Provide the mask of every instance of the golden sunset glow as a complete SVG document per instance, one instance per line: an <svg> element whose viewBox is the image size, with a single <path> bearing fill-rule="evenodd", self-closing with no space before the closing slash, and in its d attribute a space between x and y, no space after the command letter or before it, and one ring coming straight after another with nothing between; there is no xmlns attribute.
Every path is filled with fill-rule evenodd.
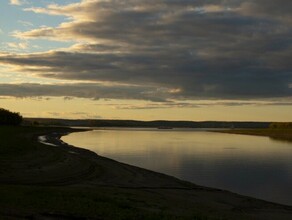
<svg viewBox="0 0 292 220"><path fill-rule="evenodd" d="M233 1L176 1L169 3L162 1L147 0L137 1L71 0L58 3L51 1L4 1L0 2L0 12L7 22L0 23L0 106L19 112L26 117L85 118L129 119L150 120L160 119L179 120L221 120L292 121L292 112L291 25L291 12L274 1L251 1L247 0Z"/></svg>

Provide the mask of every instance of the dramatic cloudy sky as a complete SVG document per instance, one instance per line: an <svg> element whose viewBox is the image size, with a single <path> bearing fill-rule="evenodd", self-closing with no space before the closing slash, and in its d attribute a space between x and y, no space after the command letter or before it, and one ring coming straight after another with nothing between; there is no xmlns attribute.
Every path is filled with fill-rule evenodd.
<svg viewBox="0 0 292 220"><path fill-rule="evenodd" d="M0 8L0 106L19 112L28 117L89 118L151 119L194 120L233 120L292 121L292 0L286 0L61 0L1 0Z"/></svg>

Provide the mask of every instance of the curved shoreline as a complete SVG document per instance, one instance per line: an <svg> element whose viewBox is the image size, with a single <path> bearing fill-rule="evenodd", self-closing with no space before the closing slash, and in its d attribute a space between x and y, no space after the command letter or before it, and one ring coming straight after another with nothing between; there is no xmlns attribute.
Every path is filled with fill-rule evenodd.
<svg viewBox="0 0 292 220"><path fill-rule="evenodd" d="M222 214L227 219L291 219L292 215L292 206L279 204L241 195L224 190L200 186L186 181L180 180L174 177L141 168L126 164L107 158L100 156L89 150L69 145L61 140L61 137L73 132L88 131L86 130L65 130L62 132L53 132L46 134L47 142L58 147L68 153L68 157L81 158L90 163L92 171L85 170L85 175L72 181L68 181L65 185L82 185L88 187L96 187L119 188L129 190L146 190L161 194L167 198L178 197L182 197L192 203L195 209L196 206L206 214L211 210L219 216Z"/></svg>
<svg viewBox="0 0 292 220"><path fill-rule="evenodd" d="M224 191L217 189L213 189L196 185L165 174L156 172L124 163L108 158L101 156L90 150L70 145L62 141L61 138L63 136L73 132L78 132L87 131L89 130L76 130L78 131L64 132L56 132L50 133L46 135L46 142L42 144L50 146L56 146L61 148L70 154L74 154L75 156L79 156L84 157L90 161L96 162L105 169L107 165L115 167L115 172L111 171L108 166L106 171L110 173L103 173L103 175L116 175L116 178L112 178L110 182L108 180L106 184L108 186L116 186L128 188L153 188L184 189L205 189L217 191ZM124 179L123 180L124 176L122 175L123 171L128 173L127 178L133 178L132 181ZM104 182L100 184L96 181L92 180L95 184L104 186ZM117 170L121 171L120 174ZM152 181L151 178L155 178ZM144 176L147 175L147 177ZM105 181L105 179L102 180Z"/></svg>

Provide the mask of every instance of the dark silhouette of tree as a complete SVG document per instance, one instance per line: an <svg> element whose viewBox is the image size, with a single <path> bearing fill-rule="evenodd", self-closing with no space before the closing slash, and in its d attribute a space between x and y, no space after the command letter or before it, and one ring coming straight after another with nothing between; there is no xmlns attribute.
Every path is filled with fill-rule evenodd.
<svg viewBox="0 0 292 220"><path fill-rule="evenodd" d="M13 112L10 111L2 108L0 108L0 125L15 125L13 126L20 125L22 123L22 119L23 119L21 115L19 113Z"/></svg>

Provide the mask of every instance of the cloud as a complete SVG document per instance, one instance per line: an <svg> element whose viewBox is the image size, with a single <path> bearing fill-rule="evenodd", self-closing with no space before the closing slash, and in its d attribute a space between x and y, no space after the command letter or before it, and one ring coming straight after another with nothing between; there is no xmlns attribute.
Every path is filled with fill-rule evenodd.
<svg viewBox="0 0 292 220"><path fill-rule="evenodd" d="M292 8L292 2L289 0L276 0L278 1L270 0L245 0L247 1L242 1L240 11L250 16L260 16L264 17L268 19L272 19L274 18L288 22L291 24L291 20L292 16L291 12Z"/></svg>
<svg viewBox="0 0 292 220"><path fill-rule="evenodd" d="M134 0L84 0L78 3L63 5L52 4L44 8L29 8L25 10L37 13L44 13L54 16L58 15L67 16L68 20L55 27L41 27L22 32L15 32L14 36L21 39L46 39L58 41L74 41L76 44L70 48L33 54L0 54L0 64L15 67L26 74L38 75L42 77L66 80L87 80L96 83L106 83L127 84L143 90L145 86L168 92L160 92L155 95L157 99L173 98L179 100L218 99L228 99L243 100L292 97L292 91L292 55L291 51L292 45L291 34L292 30L290 13L291 5L290 1L250 0L224 0L220 1L210 0L205 1L199 0L142 0L138 2Z"/></svg>
<svg viewBox="0 0 292 220"><path fill-rule="evenodd" d="M101 116L93 113L83 112L42 112L42 116L44 116L52 118L60 118L64 119L69 118L75 118L77 117L79 119L101 119Z"/></svg>
<svg viewBox="0 0 292 220"><path fill-rule="evenodd" d="M103 118L101 116L94 113L84 112L73 112L67 111L61 112L45 111L43 112L37 112L39 113L33 112L22 112L22 116L23 115L28 118L41 118L39 117L46 118L52 118L69 119L75 118L82 119L99 119Z"/></svg>
<svg viewBox="0 0 292 220"><path fill-rule="evenodd" d="M33 23L27 21L19 20L18 19L18 23L22 24L24 26L29 27L34 26Z"/></svg>
<svg viewBox="0 0 292 220"><path fill-rule="evenodd" d="M292 106L292 96L290 97L279 99L253 100L207 100L203 101L197 100L186 100L182 101L176 98L176 94L169 90L155 87L123 85L107 85L95 83L56 84L20 83L22 84L0 84L0 99L9 97L22 98L28 98L41 101L44 100L48 100L53 97L62 97L66 100L69 101L75 98L81 98L97 100L101 99L108 100L135 100L144 101L137 104L126 104L114 103L102 104L118 109L134 110L157 109L182 108L195 108L217 106L226 106L230 107L247 106ZM82 113L75 113L76 114L82 115Z"/></svg>
<svg viewBox="0 0 292 220"><path fill-rule="evenodd" d="M18 42L20 43L14 42L10 42L6 43L7 46L13 49L21 50L26 49L30 46L29 45L28 42Z"/></svg>
<svg viewBox="0 0 292 220"><path fill-rule="evenodd" d="M126 99L145 100L155 102L165 102L170 97L167 95L172 94L168 90L162 89L157 89L154 87L144 86L122 85L109 85L88 83L70 84L49 84L27 83L20 84L0 84L0 96L7 96L21 98L51 97L63 97L66 99L76 98L101 99Z"/></svg>
<svg viewBox="0 0 292 220"><path fill-rule="evenodd" d="M173 102L155 103L133 104L122 104L116 103L112 104L108 104L108 106L111 106L117 109L128 110L139 110L156 109L160 109L181 108L199 108L204 107L225 106L230 107L251 106L292 106L292 102L290 98L290 102L289 100L280 102L278 101L264 101L256 100L248 102L244 101L214 101L202 102L198 101L194 102L193 101L187 102Z"/></svg>
<svg viewBox="0 0 292 220"><path fill-rule="evenodd" d="M26 1L24 0L10 0L10 4L13 5L22 5L26 3Z"/></svg>

